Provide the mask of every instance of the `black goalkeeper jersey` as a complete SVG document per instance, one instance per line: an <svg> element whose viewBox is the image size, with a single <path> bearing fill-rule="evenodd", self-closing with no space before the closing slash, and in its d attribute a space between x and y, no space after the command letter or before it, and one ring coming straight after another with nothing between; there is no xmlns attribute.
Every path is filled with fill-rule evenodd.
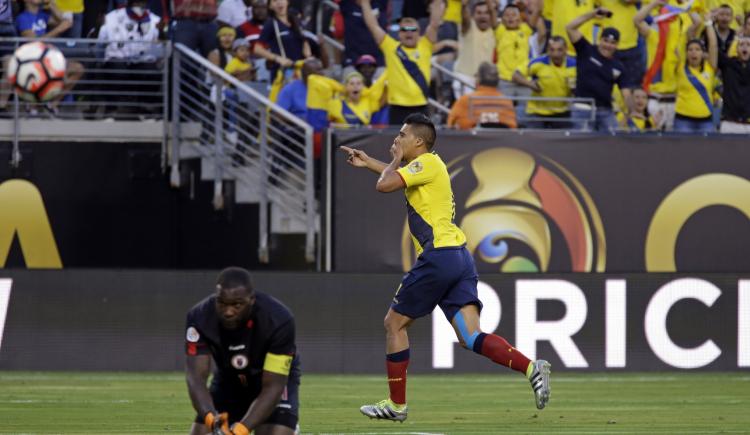
<svg viewBox="0 0 750 435"><path fill-rule="evenodd" d="M214 361L214 375L213 384L249 388L251 394L256 395L260 392L263 369L267 354L282 355L294 355L288 377L299 380L299 360L296 355L294 318L290 310L278 300L264 293L255 292L256 299L249 318L246 324L234 330L229 330L222 327L215 305L216 295L210 296L195 305L187 314L186 335L186 353L190 355L211 354Z"/></svg>

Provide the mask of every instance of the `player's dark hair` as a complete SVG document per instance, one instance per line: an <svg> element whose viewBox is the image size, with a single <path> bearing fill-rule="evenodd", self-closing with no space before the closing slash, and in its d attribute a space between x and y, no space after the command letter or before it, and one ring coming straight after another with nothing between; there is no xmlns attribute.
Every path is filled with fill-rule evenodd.
<svg viewBox="0 0 750 435"><path fill-rule="evenodd" d="M229 288L244 287L251 295L254 291L252 280L249 271L243 268L237 267L228 267L220 272L217 278L216 284L223 288Z"/></svg>
<svg viewBox="0 0 750 435"><path fill-rule="evenodd" d="M728 9L732 10L732 7L728 4L724 3L726 4L722 4L718 7L721 9Z"/></svg>
<svg viewBox="0 0 750 435"><path fill-rule="evenodd" d="M503 8L502 13L509 9L516 9L520 14L520 8L517 4L511 3L509 3Z"/></svg>
<svg viewBox="0 0 750 435"><path fill-rule="evenodd" d="M436 140L436 130L434 125L430 119L423 113L412 113L406 117L403 123L412 126L412 131L414 135L422 139L426 145L428 150L432 150L433 147Z"/></svg>

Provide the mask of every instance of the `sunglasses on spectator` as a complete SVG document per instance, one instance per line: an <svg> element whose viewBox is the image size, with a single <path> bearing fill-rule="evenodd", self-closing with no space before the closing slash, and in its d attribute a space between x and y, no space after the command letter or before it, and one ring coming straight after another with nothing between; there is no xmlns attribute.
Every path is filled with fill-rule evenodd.
<svg viewBox="0 0 750 435"><path fill-rule="evenodd" d="M418 27L416 26L401 26L400 29L400 31L405 32L414 32L418 31Z"/></svg>

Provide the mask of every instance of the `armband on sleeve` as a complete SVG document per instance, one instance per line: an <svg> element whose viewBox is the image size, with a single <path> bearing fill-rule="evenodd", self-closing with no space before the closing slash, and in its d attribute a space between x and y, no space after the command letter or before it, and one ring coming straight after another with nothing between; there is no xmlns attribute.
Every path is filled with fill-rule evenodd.
<svg viewBox="0 0 750 435"><path fill-rule="evenodd" d="M282 355L270 353L267 353L265 359L264 363L263 370L278 374L285 376L288 376L291 369L291 365L293 357L293 355Z"/></svg>

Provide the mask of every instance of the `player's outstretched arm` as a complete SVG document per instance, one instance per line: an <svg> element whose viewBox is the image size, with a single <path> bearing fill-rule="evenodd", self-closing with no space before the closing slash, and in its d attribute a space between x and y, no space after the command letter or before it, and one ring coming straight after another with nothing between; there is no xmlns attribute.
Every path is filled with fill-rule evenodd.
<svg viewBox="0 0 750 435"><path fill-rule="evenodd" d="M199 415L204 417L204 422L208 430L214 431L215 422L220 426L226 422L221 420L227 418L219 415L214 406L213 400L207 387L207 381L210 373L211 359L211 355L188 355L186 358L186 379L190 398L194 408Z"/></svg>
<svg viewBox="0 0 750 435"><path fill-rule="evenodd" d="M234 435L249 435L250 432L266 421L280 401L286 385L288 376L264 370L262 376L262 388L260 393L256 399L252 403L243 419L238 423L231 426L231 433Z"/></svg>
<svg viewBox="0 0 750 435"><path fill-rule="evenodd" d="M381 174L386 167L387 164L371 157L361 150L355 149L345 146L340 146L340 149L347 154L347 162L354 167L360 167L369 169L377 174Z"/></svg>

